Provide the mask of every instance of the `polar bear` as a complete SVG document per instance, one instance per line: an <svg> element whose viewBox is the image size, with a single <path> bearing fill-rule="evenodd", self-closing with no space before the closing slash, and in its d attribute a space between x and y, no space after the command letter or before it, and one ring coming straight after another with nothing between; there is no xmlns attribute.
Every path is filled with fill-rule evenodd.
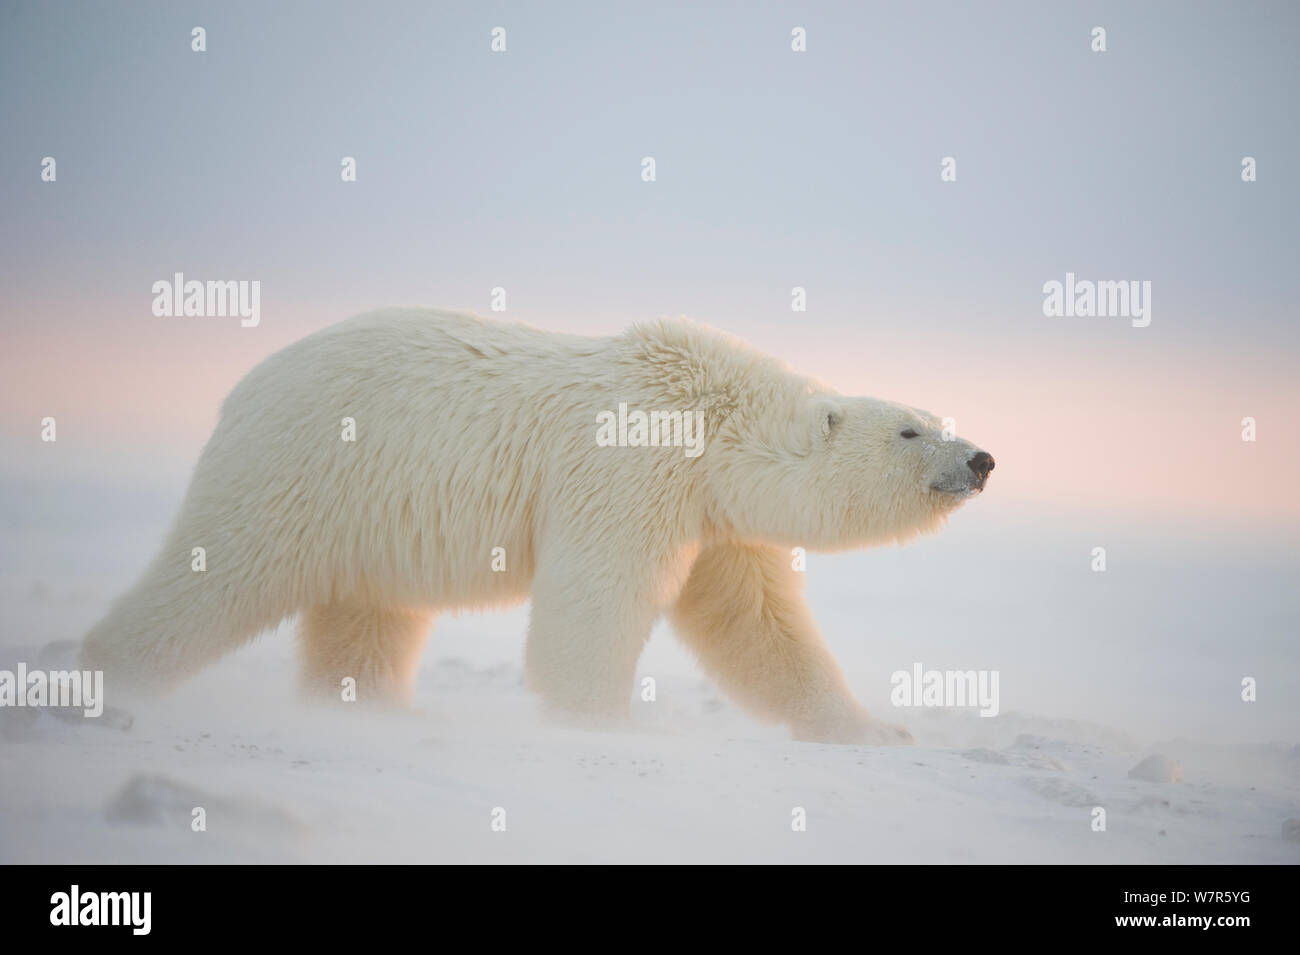
<svg viewBox="0 0 1300 955"><path fill-rule="evenodd" d="M429 309L390 309L355 317L302 339L262 361L229 394L160 554L84 639L83 665L106 672L109 688L164 689L288 618L298 615L304 685L337 696L346 677L355 680L358 698L401 702L409 694L421 649L438 612L533 603L525 652L526 679L551 709L586 719L615 716L628 708L639 655L656 619L667 613L677 633L726 693L761 719L786 724L801 741L908 742L906 730L874 720L854 698L808 611L791 549L832 551L906 540L940 526L954 507L982 490L995 461L970 443L942 433L933 415L887 401L840 395L725 334L683 319L650 321L615 337L578 337Z"/></svg>

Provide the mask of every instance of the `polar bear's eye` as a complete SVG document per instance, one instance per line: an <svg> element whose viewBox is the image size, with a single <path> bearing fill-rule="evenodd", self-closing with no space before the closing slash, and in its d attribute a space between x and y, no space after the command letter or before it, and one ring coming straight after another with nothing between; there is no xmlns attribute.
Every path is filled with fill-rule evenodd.
<svg viewBox="0 0 1300 955"><path fill-rule="evenodd" d="M918 432L914 430L909 428L904 430L900 432L900 436L906 439L914 438L918 436Z"/></svg>

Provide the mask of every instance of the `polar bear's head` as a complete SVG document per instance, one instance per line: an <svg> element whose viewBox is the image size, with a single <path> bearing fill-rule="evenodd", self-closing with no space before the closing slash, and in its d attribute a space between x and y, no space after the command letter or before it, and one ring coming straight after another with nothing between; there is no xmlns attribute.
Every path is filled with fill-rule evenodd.
<svg viewBox="0 0 1300 955"><path fill-rule="evenodd" d="M878 399L841 396L814 386L778 397L754 413L734 415L705 454L712 497L726 522L736 534L788 545L831 550L907 539L941 526L947 514L964 501L982 491L995 464L990 454L944 430L939 419L924 411Z"/></svg>

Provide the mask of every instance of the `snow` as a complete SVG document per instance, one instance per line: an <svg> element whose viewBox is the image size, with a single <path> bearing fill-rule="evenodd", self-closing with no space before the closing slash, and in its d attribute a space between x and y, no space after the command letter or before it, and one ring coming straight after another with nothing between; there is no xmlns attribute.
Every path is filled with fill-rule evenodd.
<svg viewBox="0 0 1300 955"><path fill-rule="evenodd" d="M100 721L42 710L0 709L0 862L688 862L1293 863L1300 860L1300 677L1293 642L1297 613L1295 548L1260 534L1206 534L1207 547L1185 530L1021 515L989 495L968 505L945 532L907 547L809 559L809 600L855 691L879 716L908 726L918 744L884 748L796 743L783 728L760 725L725 700L662 627L654 634L639 673L656 678L656 701L636 700L625 724L598 732L549 723L523 684L520 664L527 611L440 618L428 645L411 713L299 702L294 692L293 624L286 624L160 701L114 700ZM0 669L70 660L75 641L144 565L176 503L180 490L137 491L11 483L0 485L5 532L0 559ZM1000 715L889 706L889 674L917 663L941 669L999 669ZM1180 783L1130 778L1130 771L1153 756L1153 765L1182 767ZM1108 573L1089 571L1091 546L1108 546ZM1243 675L1259 680L1258 702L1239 698ZM205 809L206 831L190 828L195 806ZM1093 831L1094 808L1105 809L1106 831ZM798 808L807 812L806 832L791 828ZM505 831L491 827L496 809L504 809Z"/></svg>

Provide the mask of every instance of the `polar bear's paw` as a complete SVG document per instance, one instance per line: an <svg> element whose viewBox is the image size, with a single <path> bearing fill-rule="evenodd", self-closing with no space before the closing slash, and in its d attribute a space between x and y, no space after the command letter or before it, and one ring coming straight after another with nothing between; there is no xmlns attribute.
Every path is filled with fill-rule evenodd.
<svg viewBox="0 0 1300 955"><path fill-rule="evenodd" d="M850 714L829 719L824 718L807 723L795 725L793 734L795 739L801 741L844 744L875 745L897 745L912 744L914 740L910 732L902 726L874 719L864 711L857 711Z"/></svg>

